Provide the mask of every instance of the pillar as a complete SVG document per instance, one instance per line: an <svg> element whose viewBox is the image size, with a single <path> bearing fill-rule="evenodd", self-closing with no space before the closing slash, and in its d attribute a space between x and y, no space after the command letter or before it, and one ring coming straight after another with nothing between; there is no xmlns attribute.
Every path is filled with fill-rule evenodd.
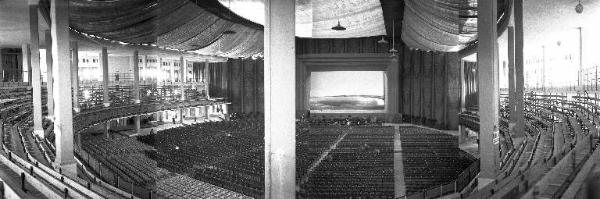
<svg viewBox="0 0 600 199"><path fill-rule="evenodd" d="M481 160L480 168L480 173L478 181L479 189L493 182L496 176L497 171L498 159L497 155L498 151L498 145L497 141L499 132L498 125L498 79L497 26L496 22L497 18L497 1L480 1L478 4L478 24L477 28L479 34L477 55L479 84L479 113L480 117L479 148Z"/></svg>
<svg viewBox="0 0 600 199"><path fill-rule="evenodd" d="M50 16L51 20L51 36L53 41L52 46L53 73L56 77L54 83L54 98L60 99L55 105L55 116L54 127L56 154L54 165L61 168L62 172L76 173L76 163L73 152L73 120L71 92L71 74L69 56L69 29L68 0L51 0Z"/></svg>
<svg viewBox="0 0 600 199"><path fill-rule="evenodd" d="M175 74L175 62L173 62L170 67L170 71L171 75L170 77L172 85L173 83L174 85L176 81Z"/></svg>
<svg viewBox="0 0 600 199"><path fill-rule="evenodd" d="M77 41L72 41L70 42L71 50L71 71L72 77L71 75L72 87L73 107L73 108L76 113L80 112L78 97L78 92L79 88L78 81L79 83L78 72L78 65L79 61L78 56L78 46Z"/></svg>
<svg viewBox="0 0 600 199"><path fill-rule="evenodd" d="M158 59L158 63L157 70L158 68L157 78L157 82L163 82L164 80L164 71L162 67L162 58L159 57Z"/></svg>
<svg viewBox="0 0 600 199"><path fill-rule="evenodd" d="M209 62L207 59L204 63L204 70L203 74L204 74L203 80L205 84L206 98L209 99L210 99L209 91L210 87L210 83L209 66Z"/></svg>
<svg viewBox="0 0 600 199"><path fill-rule="evenodd" d="M186 73L185 68L186 62L183 57L184 56L181 56L179 61L180 65L179 73L180 79L180 85L181 99L182 101L186 100L185 97L185 71Z"/></svg>
<svg viewBox="0 0 600 199"><path fill-rule="evenodd" d="M208 119L209 119L209 115L210 117L209 113L208 106L204 106L204 110L205 118Z"/></svg>
<svg viewBox="0 0 600 199"><path fill-rule="evenodd" d="M27 74L31 74L30 65L31 65L31 61L29 58L30 53L29 44L22 44L21 49L22 54L20 59L22 60L22 73L25 73L25 68L26 68L30 71L27 71ZM25 77L23 76L23 82L28 81L28 83L31 83L29 76ZM28 79L26 80L25 78L26 78Z"/></svg>
<svg viewBox="0 0 600 199"><path fill-rule="evenodd" d="M459 134L458 138L459 144L464 144L467 139L468 133L467 135L466 127L465 127L461 125L459 125L458 128L458 136Z"/></svg>
<svg viewBox="0 0 600 199"><path fill-rule="evenodd" d="M184 119L184 108L179 108L181 109L177 110L179 118L180 123L182 123L183 125Z"/></svg>
<svg viewBox="0 0 600 199"><path fill-rule="evenodd" d="M295 66L296 62L295 49L295 0L265 0L266 21L264 31L264 53L265 57L264 66L265 126L265 198L295 198L296 194L295 185L296 174L295 161L295 105Z"/></svg>
<svg viewBox="0 0 600 199"><path fill-rule="evenodd" d="M147 74L150 73L148 63L148 55L144 55L143 63L144 63L143 69L146 71L145 74L144 76L143 74L142 80L147 81L148 79L148 78Z"/></svg>
<svg viewBox="0 0 600 199"><path fill-rule="evenodd" d="M141 121L140 123L141 118L140 120L141 116L140 115L136 115L135 117L134 115L134 125L135 133L140 133L140 129L141 123L140 125Z"/></svg>
<svg viewBox="0 0 600 199"><path fill-rule="evenodd" d="M103 103L104 107L106 107L110 106L109 89L109 76L108 57L107 48L103 47L100 54L100 61L103 73L103 99Z"/></svg>
<svg viewBox="0 0 600 199"><path fill-rule="evenodd" d="M4 121L1 117L0 120L0 144L4 144Z"/></svg>
<svg viewBox="0 0 600 199"><path fill-rule="evenodd" d="M23 68L24 71L25 67L26 64L27 68L27 81L30 85L32 82L32 69L31 60L28 58L32 55L31 54L30 44L27 44L27 48L26 50L25 47L26 44L23 44L22 49ZM25 80L24 78L23 80Z"/></svg>
<svg viewBox="0 0 600 199"><path fill-rule="evenodd" d="M583 82L583 40L582 27L578 27L579 39L579 59L578 79L578 86L582 86ZM520 17L521 23L522 26L522 4L519 11L516 10L518 9L515 7L515 12L521 11ZM515 20L517 20L517 18L516 13L515 14ZM515 1L515 5L516 7L517 6L516 3Z"/></svg>
<svg viewBox="0 0 600 199"><path fill-rule="evenodd" d="M53 81L53 77L52 56L52 52L51 48L52 44L51 34L50 30L46 30L45 33L46 58L47 74L47 103L48 115L47 117L52 120L54 119L54 112Z"/></svg>
<svg viewBox="0 0 600 199"><path fill-rule="evenodd" d="M133 89L133 99L135 104L139 104L140 102L140 86L139 80L140 82L139 67L139 54L137 50L133 52L133 56L132 57L133 61L132 64L134 76Z"/></svg>
<svg viewBox="0 0 600 199"><path fill-rule="evenodd" d="M0 48L0 82L6 81L5 80L4 75L3 62L4 64L2 53L2 48Z"/></svg>
<svg viewBox="0 0 600 199"><path fill-rule="evenodd" d="M105 123L105 134L107 139L110 139L110 135L109 131L111 126L111 122L110 120L106 122Z"/></svg>
<svg viewBox="0 0 600 199"><path fill-rule="evenodd" d="M508 85L509 103L509 107L508 105L510 115L509 124L509 131L514 134L513 130L516 122L515 103L516 103L515 94L515 87L514 54L514 26L508 26L507 33L508 31Z"/></svg>
<svg viewBox="0 0 600 199"><path fill-rule="evenodd" d="M515 58L514 57L515 64L515 112L516 120L515 131L518 132L517 136L524 137L525 135L525 120L523 112L524 108L524 55L523 14L523 0L514 0L514 11L515 33L515 50L514 52Z"/></svg>
<svg viewBox="0 0 600 199"><path fill-rule="evenodd" d="M29 19L30 39L30 43L29 50L28 54L23 53L24 57L30 62L28 64L30 68L30 82L32 87L33 121L34 126L33 133L42 137L44 133L42 125L42 101L41 97L42 93L41 88L41 80L40 57L39 49L38 12L38 5L39 1L35 0L29 0Z"/></svg>
<svg viewBox="0 0 600 199"><path fill-rule="evenodd" d="M400 113L399 108L398 101L399 91L397 86L399 85L399 71L398 56L394 56L391 61L387 68L386 75L387 81L386 90L386 95L387 95L386 99L387 103L384 104L387 106L387 122L393 122L396 115Z"/></svg>

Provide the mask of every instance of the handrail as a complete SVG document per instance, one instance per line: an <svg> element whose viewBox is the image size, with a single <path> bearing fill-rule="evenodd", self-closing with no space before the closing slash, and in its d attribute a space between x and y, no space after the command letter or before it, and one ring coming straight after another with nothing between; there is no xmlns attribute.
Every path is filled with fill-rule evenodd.
<svg viewBox="0 0 600 199"><path fill-rule="evenodd" d="M40 163L31 155L27 148L24 144L24 138L20 130L18 132L25 150L25 153L27 157L27 161L24 160L17 156L13 158L23 166L30 169L30 171L42 176L42 178L56 186L64 185L59 189L65 189L69 188L68 185L74 189L73 193L81 192L81 194L84 194L91 198L99 199L104 198L92 190L90 190L66 176L58 173L52 169L51 169ZM34 172L38 169L44 172ZM82 198L85 195L81 195ZM60 179L60 182L57 181ZM32 164L28 162L34 163Z"/></svg>
<svg viewBox="0 0 600 199"><path fill-rule="evenodd" d="M0 178L0 197L3 198L20 198L20 197L15 190L4 182L6 180L4 180Z"/></svg>
<svg viewBox="0 0 600 199"><path fill-rule="evenodd" d="M394 199L401 199L416 198L420 196L425 196L422 198L435 198L450 194L459 193L466 187L467 187L474 178L478 175L479 171L480 160L479 159L475 161L458 175L457 179L449 183L436 186L430 188L420 192L413 193L413 194L396 197Z"/></svg>

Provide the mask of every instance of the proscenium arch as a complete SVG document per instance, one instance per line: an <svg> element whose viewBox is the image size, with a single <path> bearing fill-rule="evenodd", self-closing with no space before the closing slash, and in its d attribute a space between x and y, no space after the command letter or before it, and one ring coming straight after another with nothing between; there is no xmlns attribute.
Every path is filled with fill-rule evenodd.
<svg viewBox="0 0 600 199"><path fill-rule="evenodd" d="M311 87L310 82L311 72L320 71L384 71L384 87L385 107L383 111L379 110L362 110L314 112L318 114L332 114L371 115L382 116L391 115L399 113L398 108L398 78L399 80L398 70L399 66L397 60L388 53L364 53L360 54L314 54L298 55L296 63L296 90L297 98L296 105L297 113L301 114L310 110L309 106L310 92Z"/></svg>

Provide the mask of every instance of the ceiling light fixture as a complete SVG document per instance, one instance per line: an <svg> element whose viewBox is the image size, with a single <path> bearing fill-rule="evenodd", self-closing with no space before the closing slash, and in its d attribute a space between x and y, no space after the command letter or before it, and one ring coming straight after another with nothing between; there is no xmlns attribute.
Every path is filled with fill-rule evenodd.
<svg viewBox="0 0 600 199"><path fill-rule="evenodd" d="M582 4L581 5L581 0L578 1L580 2L576 5L575 10L578 14L581 14L582 13L584 8Z"/></svg>
<svg viewBox="0 0 600 199"><path fill-rule="evenodd" d="M376 41L380 44L385 44L390 43L386 40L384 39L386 38L382 35L381 39L378 41Z"/></svg>
<svg viewBox="0 0 600 199"><path fill-rule="evenodd" d="M341 25L339 19L337 25L331 28L332 29L338 31L345 31L346 29L345 27Z"/></svg>

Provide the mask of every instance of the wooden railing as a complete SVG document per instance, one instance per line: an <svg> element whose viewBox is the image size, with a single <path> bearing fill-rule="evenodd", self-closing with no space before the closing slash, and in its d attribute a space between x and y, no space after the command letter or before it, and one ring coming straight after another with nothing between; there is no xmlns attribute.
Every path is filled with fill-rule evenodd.
<svg viewBox="0 0 600 199"><path fill-rule="evenodd" d="M473 179L477 176L480 170L480 160L476 160L466 169L462 173L457 176L456 180L449 183L437 186L432 187L423 191L404 196L396 197L396 199L421 199L436 198L455 193L459 193L470 184Z"/></svg>

